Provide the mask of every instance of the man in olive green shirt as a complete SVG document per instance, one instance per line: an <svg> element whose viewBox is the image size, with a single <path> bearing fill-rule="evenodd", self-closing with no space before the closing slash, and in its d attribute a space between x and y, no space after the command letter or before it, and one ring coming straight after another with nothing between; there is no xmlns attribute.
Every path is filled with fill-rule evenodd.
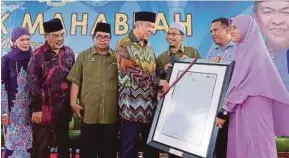
<svg viewBox="0 0 289 158"><path fill-rule="evenodd" d="M199 52L195 48L182 45L185 38L185 28L183 24L179 23L172 23L169 28L166 35L166 39L169 45L169 49L161 54L162 55L158 56L156 64L157 64L157 71L159 76L160 74L161 78L161 79L165 79L167 69L172 66L173 63L175 59L190 58L198 58L200 57Z"/></svg>
<svg viewBox="0 0 289 158"><path fill-rule="evenodd" d="M117 134L118 110L117 97L118 93L117 80L117 63L115 53L109 46L111 39L111 29L109 24L105 23L98 23L95 30L94 35L93 33L94 46L82 52L78 57L67 79L72 81L71 94L71 106L74 112L83 120L81 128L81 158L89 158L93 157L104 158L115 158L117 151ZM79 104L76 102L79 97Z"/></svg>
<svg viewBox="0 0 289 158"><path fill-rule="evenodd" d="M157 59L156 63L157 65L157 71L158 77L159 75L161 79L166 79L166 76L168 68L172 67L172 65L176 59L189 58L198 58L200 57L199 52L195 48L182 45L185 38L185 28L183 24L179 23L172 23L169 28L166 35L166 39L169 45L169 49L161 54ZM177 157L178 156L172 155L168 157L173 158Z"/></svg>

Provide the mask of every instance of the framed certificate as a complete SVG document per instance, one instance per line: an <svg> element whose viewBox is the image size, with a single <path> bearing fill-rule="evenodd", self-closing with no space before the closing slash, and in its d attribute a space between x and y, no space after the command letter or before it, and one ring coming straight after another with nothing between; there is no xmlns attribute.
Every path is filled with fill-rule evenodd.
<svg viewBox="0 0 289 158"><path fill-rule="evenodd" d="M158 105L148 139L147 144L154 147L182 157L194 158L205 157L209 158L213 157L214 148L218 130L215 126L215 118L223 103L226 91L227 90L232 73L233 67L233 62L227 61L223 61L216 64L204 59L198 59L196 63L189 68L189 67L194 59L188 59L180 61L176 61L173 66L172 70L168 76L169 85L171 85L178 79L179 79L170 89L166 95L161 99Z"/></svg>

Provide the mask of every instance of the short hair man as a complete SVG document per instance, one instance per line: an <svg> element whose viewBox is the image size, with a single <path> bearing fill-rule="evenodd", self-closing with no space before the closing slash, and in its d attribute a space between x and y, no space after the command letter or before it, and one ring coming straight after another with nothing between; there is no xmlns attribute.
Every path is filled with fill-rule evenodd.
<svg viewBox="0 0 289 158"><path fill-rule="evenodd" d="M235 44L231 42L231 38L229 30L230 29L229 24L229 20L226 18L218 18L214 20L213 19L211 26L211 31L210 29L212 40L213 38L214 43L211 47L207 55L207 59L208 58L214 62L218 62L221 60L233 60L234 52L234 48ZM215 148L215 152L216 158L226 158L227 147L228 133L228 122L230 121L226 121L226 122L222 129L219 130L219 133L217 139Z"/></svg>
<svg viewBox="0 0 289 158"><path fill-rule="evenodd" d="M211 29L210 30L212 39L214 42L214 43L209 50L207 54L207 58L208 58L215 62L219 62L221 60L232 60L234 55L234 51L233 50L235 45L231 41L231 37L229 31L229 20L226 18L218 18L214 20L213 20L211 25Z"/></svg>

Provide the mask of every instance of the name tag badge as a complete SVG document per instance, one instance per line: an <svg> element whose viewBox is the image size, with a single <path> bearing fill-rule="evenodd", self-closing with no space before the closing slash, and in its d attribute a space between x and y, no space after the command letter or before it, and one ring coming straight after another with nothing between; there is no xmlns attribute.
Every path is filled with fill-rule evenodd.
<svg viewBox="0 0 289 158"><path fill-rule="evenodd" d="M91 63L92 62L95 61L95 58L90 58Z"/></svg>

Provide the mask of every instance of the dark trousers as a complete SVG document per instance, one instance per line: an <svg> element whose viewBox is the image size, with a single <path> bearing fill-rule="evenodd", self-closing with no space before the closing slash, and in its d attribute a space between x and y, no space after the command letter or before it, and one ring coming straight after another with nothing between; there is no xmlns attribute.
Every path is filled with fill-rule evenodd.
<svg viewBox="0 0 289 158"><path fill-rule="evenodd" d="M143 157L146 158L158 158L158 155L157 150L149 146L145 145L147 141L151 124L142 123L132 122L125 120L121 120L120 129L120 140L121 138L120 145L120 158L137 158L138 149L139 141L139 134L141 134L141 145L144 145L144 150Z"/></svg>
<svg viewBox="0 0 289 158"><path fill-rule="evenodd" d="M51 143L52 137L53 139L53 134L55 135L56 139L57 153L57 157L60 158L69 158L70 154L69 149L69 122L64 122L66 123L60 123L58 124L53 128L50 126L38 124L33 124L33 139L34 137L33 146L34 153L33 156L35 158L50 158L50 150L48 147Z"/></svg>
<svg viewBox="0 0 289 158"><path fill-rule="evenodd" d="M117 146L118 128L118 124L87 124L82 122L81 127L81 140L80 157L83 158L116 158L117 154Z"/></svg>
<svg viewBox="0 0 289 158"><path fill-rule="evenodd" d="M228 133L229 120L227 121L226 121L223 127L224 128L219 129L219 130L216 142L215 149L215 154L216 158L226 158L227 150Z"/></svg>

